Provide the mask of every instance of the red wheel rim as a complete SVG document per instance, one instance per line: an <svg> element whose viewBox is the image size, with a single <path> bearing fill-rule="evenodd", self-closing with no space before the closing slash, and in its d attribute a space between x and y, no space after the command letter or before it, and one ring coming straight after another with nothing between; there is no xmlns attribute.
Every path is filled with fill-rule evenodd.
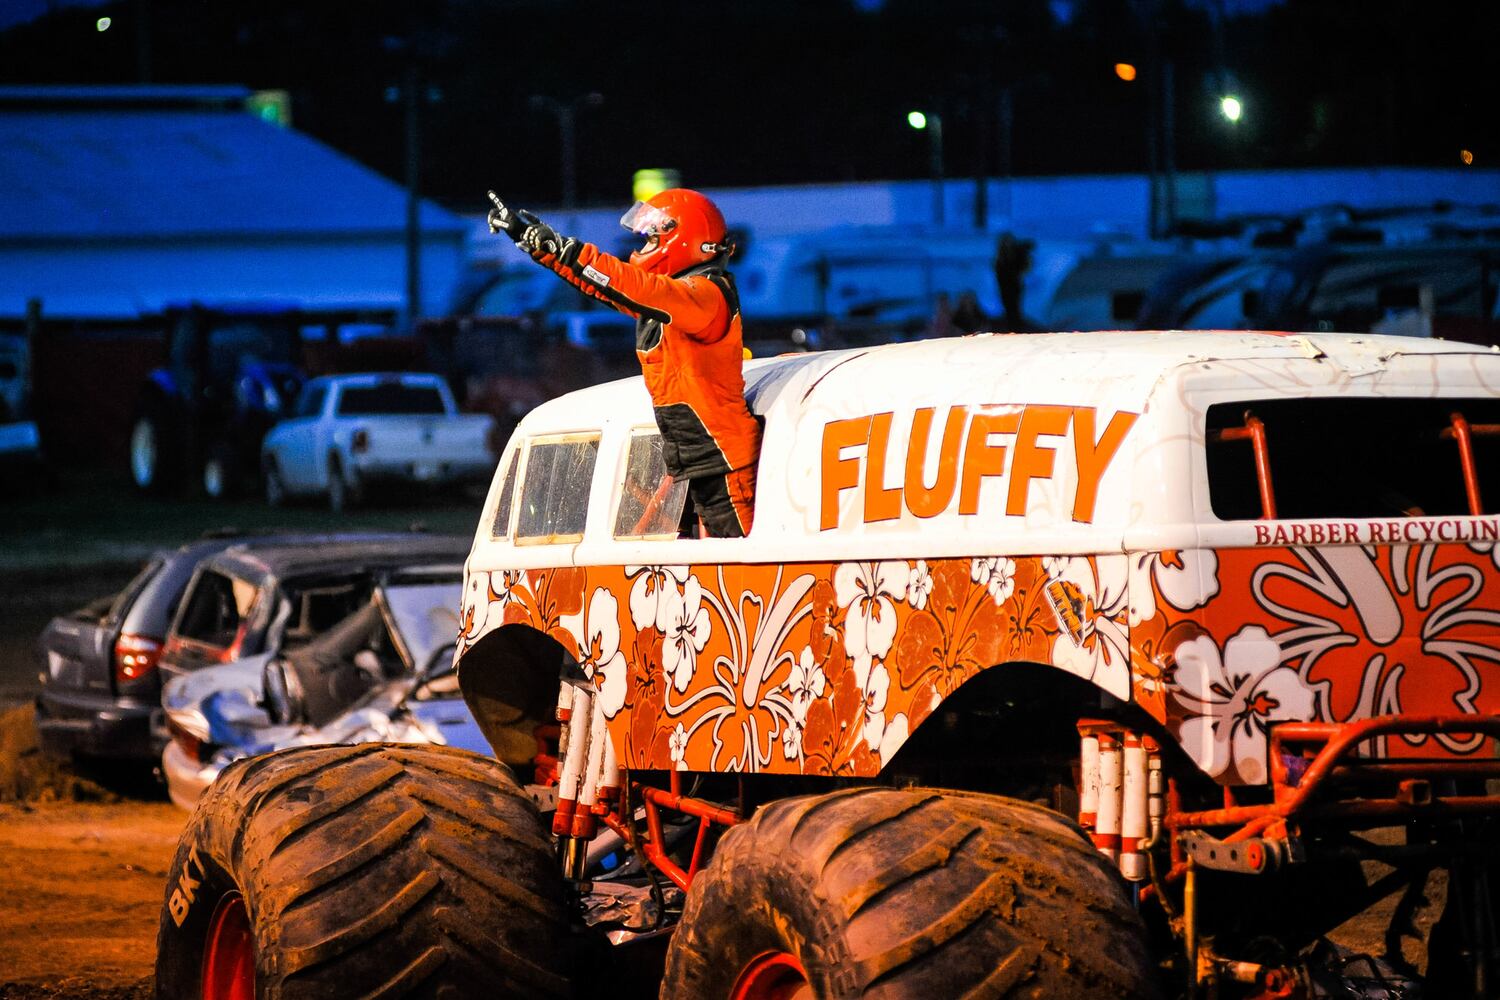
<svg viewBox="0 0 1500 1000"><path fill-rule="evenodd" d="M255 978L253 938L246 909L242 897L236 892L220 900L211 919L203 961L202 980L202 1000L255 1000Z"/></svg>
<svg viewBox="0 0 1500 1000"><path fill-rule="evenodd" d="M785 952L767 951L750 960L740 974L730 994L730 1000L798 1000L812 995L804 968L796 956Z"/></svg>

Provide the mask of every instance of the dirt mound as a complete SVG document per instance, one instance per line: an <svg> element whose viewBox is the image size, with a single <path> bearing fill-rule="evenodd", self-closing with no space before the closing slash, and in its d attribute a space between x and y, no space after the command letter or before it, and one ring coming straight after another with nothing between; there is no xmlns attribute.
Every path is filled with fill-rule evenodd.
<svg viewBox="0 0 1500 1000"><path fill-rule="evenodd" d="M0 713L0 802L46 802L63 801L86 802L117 802L121 797L105 787L74 772L63 762L42 754L38 741L31 706L22 706Z"/></svg>
<svg viewBox="0 0 1500 1000"><path fill-rule="evenodd" d="M151 1000L154 994L152 979L148 977L128 986L101 986L88 978L74 977L51 984L39 985L17 984L0 984L0 1000Z"/></svg>

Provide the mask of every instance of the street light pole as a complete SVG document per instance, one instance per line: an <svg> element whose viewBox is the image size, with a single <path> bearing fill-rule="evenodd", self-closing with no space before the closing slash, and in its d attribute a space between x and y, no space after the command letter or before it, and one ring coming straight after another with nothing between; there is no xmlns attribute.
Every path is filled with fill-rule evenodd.
<svg viewBox="0 0 1500 1000"><path fill-rule="evenodd" d="M919 131L925 130L929 132L930 169L933 187L933 219L935 224L941 227L944 223L944 201L943 194L944 166L942 124L940 115L936 113L928 114L918 110L908 112L907 119L909 126Z"/></svg>
<svg viewBox="0 0 1500 1000"><path fill-rule="evenodd" d="M420 153L419 73L415 54L410 54L403 80L406 144L405 152L406 194L406 310L408 322L415 323L421 313Z"/></svg>
<svg viewBox="0 0 1500 1000"><path fill-rule="evenodd" d="M944 183L944 156L942 122L940 114L933 114L930 119L931 139L931 170L933 179L934 215L935 224L941 227L945 224Z"/></svg>
<svg viewBox="0 0 1500 1000"><path fill-rule="evenodd" d="M597 106L603 102L603 96L595 91L567 101L563 101L543 95L534 95L529 99L532 107L552 113L557 119L559 131L563 208L574 209L577 204L577 147L576 142L578 109L583 106Z"/></svg>

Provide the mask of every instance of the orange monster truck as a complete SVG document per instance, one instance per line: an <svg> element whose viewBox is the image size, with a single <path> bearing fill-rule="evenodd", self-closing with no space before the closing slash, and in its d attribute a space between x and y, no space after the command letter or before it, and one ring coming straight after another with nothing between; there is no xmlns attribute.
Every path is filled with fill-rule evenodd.
<svg viewBox="0 0 1500 1000"><path fill-rule="evenodd" d="M639 377L573 393L531 411L505 448L468 559L458 656L460 686L498 759L435 748L385 745L290 750L233 764L204 798L181 843L163 916L157 990L169 997L633 995L740 1000L804 997L1454 997L1487 995L1499 973L1489 860L1496 849L1500 666L1500 517L1500 355L1464 345L1400 338L1244 333L1108 333L967 337L746 363L747 399L765 423L753 530L744 539L703 538L684 484L667 478L648 397ZM1331 944L1328 932L1391 896L1396 913L1375 956ZM1405 939L1430 879L1447 870L1446 906L1425 942Z"/></svg>

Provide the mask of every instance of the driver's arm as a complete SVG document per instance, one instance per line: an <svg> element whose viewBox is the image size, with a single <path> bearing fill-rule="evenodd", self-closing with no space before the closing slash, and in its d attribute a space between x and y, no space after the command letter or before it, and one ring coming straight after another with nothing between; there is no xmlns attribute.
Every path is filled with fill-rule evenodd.
<svg viewBox="0 0 1500 1000"><path fill-rule="evenodd" d="M719 340L729 327L720 318L728 313L728 299L709 277L674 278L653 274L606 253L589 243L563 236L531 213L513 211L492 192L488 194L495 206L487 218L492 232L504 232L524 251L583 292L635 318L646 318L671 326L690 337L705 342Z"/></svg>
<svg viewBox="0 0 1500 1000"><path fill-rule="evenodd" d="M568 239L558 254L533 254L533 258L584 292L633 317L651 319L673 327L692 338L704 342L714 342L724 335L728 326L719 319L728 310L725 296L709 277L699 275L683 278L673 278L654 274L602 251L590 244Z"/></svg>

